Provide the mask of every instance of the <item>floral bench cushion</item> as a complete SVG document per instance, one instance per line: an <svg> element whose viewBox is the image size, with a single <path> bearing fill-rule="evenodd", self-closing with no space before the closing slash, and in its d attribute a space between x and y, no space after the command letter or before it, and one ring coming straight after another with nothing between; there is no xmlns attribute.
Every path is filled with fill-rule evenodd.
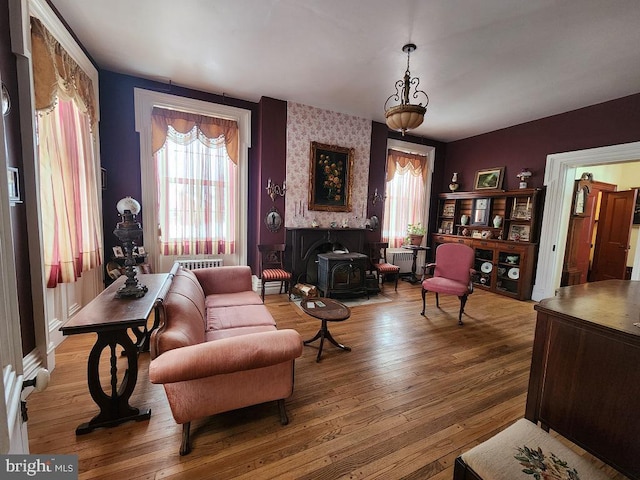
<svg viewBox="0 0 640 480"><path fill-rule="evenodd" d="M587 459L579 455L548 433L527 419L520 419L508 428L481 444L462 454L461 458L472 470L482 478L488 480L541 480L545 479L564 480L606 480L608 477Z"/></svg>

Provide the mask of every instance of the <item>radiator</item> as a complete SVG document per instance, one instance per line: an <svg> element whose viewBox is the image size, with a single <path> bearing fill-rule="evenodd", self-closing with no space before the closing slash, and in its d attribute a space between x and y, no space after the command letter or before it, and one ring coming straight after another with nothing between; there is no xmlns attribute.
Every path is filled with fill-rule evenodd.
<svg viewBox="0 0 640 480"><path fill-rule="evenodd" d="M176 260L181 266L185 268L190 270L202 268L219 267L223 266L223 260L218 258L204 258L202 259L180 259Z"/></svg>
<svg viewBox="0 0 640 480"><path fill-rule="evenodd" d="M413 258L413 253L402 249L387 249L387 261L400 267L400 273L403 274L411 273ZM425 251L419 251L417 256L416 265L416 273L420 275L422 272L421 266L425 264Z"/></svg>

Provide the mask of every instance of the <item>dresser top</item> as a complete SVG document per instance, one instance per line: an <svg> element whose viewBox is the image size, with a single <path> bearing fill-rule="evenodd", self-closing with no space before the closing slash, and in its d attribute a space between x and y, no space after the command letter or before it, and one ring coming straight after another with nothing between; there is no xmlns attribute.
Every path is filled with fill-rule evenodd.
<svg viewBox="0 0 640 480"><path fill-rule="evenodd" d="M640 337L640 326L640 281L614 280L606 280L559 288L557 296L543 300L534 307L537 311L575 321L588 322L596 326L629 334Z"/></svg>

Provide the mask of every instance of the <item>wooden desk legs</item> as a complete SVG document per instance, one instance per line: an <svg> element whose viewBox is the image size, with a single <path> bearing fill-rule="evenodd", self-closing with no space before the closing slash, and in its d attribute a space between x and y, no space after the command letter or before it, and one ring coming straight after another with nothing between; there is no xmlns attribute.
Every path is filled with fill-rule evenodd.
<svg viewBox="0 0 640 480"><path fill-rule="evenodd" d="M332 336L328 329L327 320L322 320L322 325L320 329L312 339L303 341L303 345L307 345L315 341L319 338L320 340L320 344L316 362L320 362L324 341L326 339L334 345L339 348L346 351L351 351L351 348L340 343L335 340Z"/></svg>
<svg viewBox="0 0 640 480"><path fill-rule="evenodd" d="M88 433L97 428L106 427L112 427L131 420L139 421L149 419L152 411L148 409L141 412L138 408L130 407L129 400L135 387L138 371L138 348L127 334L127 330L98 331L98 337L89 355L87 372L89 391L94 401L100 408L100 413L88 422L84 423L77 427L76 434L80 435ZM107 346L110 350L110 385L111 395L107 394L101 387L99 367L101 353ZM116 352L117 344L124 349L123 355L127 357L128 367L125 371L120 387L118 389L117 364L118 356Z"/></svg>

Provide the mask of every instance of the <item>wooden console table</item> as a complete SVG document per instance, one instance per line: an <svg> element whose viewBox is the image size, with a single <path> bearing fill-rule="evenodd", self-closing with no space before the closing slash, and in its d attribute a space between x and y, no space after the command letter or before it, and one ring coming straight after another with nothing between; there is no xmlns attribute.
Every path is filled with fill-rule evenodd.
<svg viewBox="0 0 640 480"><path fill-rule="evenodd" d="M146 344L148 318L170 285L171 274L142 274L137 276L141 283L148 287L147 293L142 298L116 298L115 294L124 282L125 276L119 278L82 309L64 325L60 329L64 335L71 335L89 333L97 333L97 339L88 357L87 377L90 394L101 410L91 421L79 425L76 430L77 435L88 433L97 428L115 426L127 421L134 420L138 421L150 418L151 410L147 409L142 411L129 405L129 400L136 385L138 369L138 353ZM110 350L110 376L111 394L106 394L101 387L99 366L101 353L107 346ZM121 346L127 359L127 366L120 386L118 388L117 345ZM128 334L128 329L132 329L138 341L134 343Z"/></svg>
<svg viewBox="0 0 640 480"><path fill-rule="evenodd" d="M538 312L525 417L548 426L632 479L640 479L640 414L640 328L635 324L640 324L640 281L608 280L561 288L557 296L542 301L534 307Z"/></svg>

